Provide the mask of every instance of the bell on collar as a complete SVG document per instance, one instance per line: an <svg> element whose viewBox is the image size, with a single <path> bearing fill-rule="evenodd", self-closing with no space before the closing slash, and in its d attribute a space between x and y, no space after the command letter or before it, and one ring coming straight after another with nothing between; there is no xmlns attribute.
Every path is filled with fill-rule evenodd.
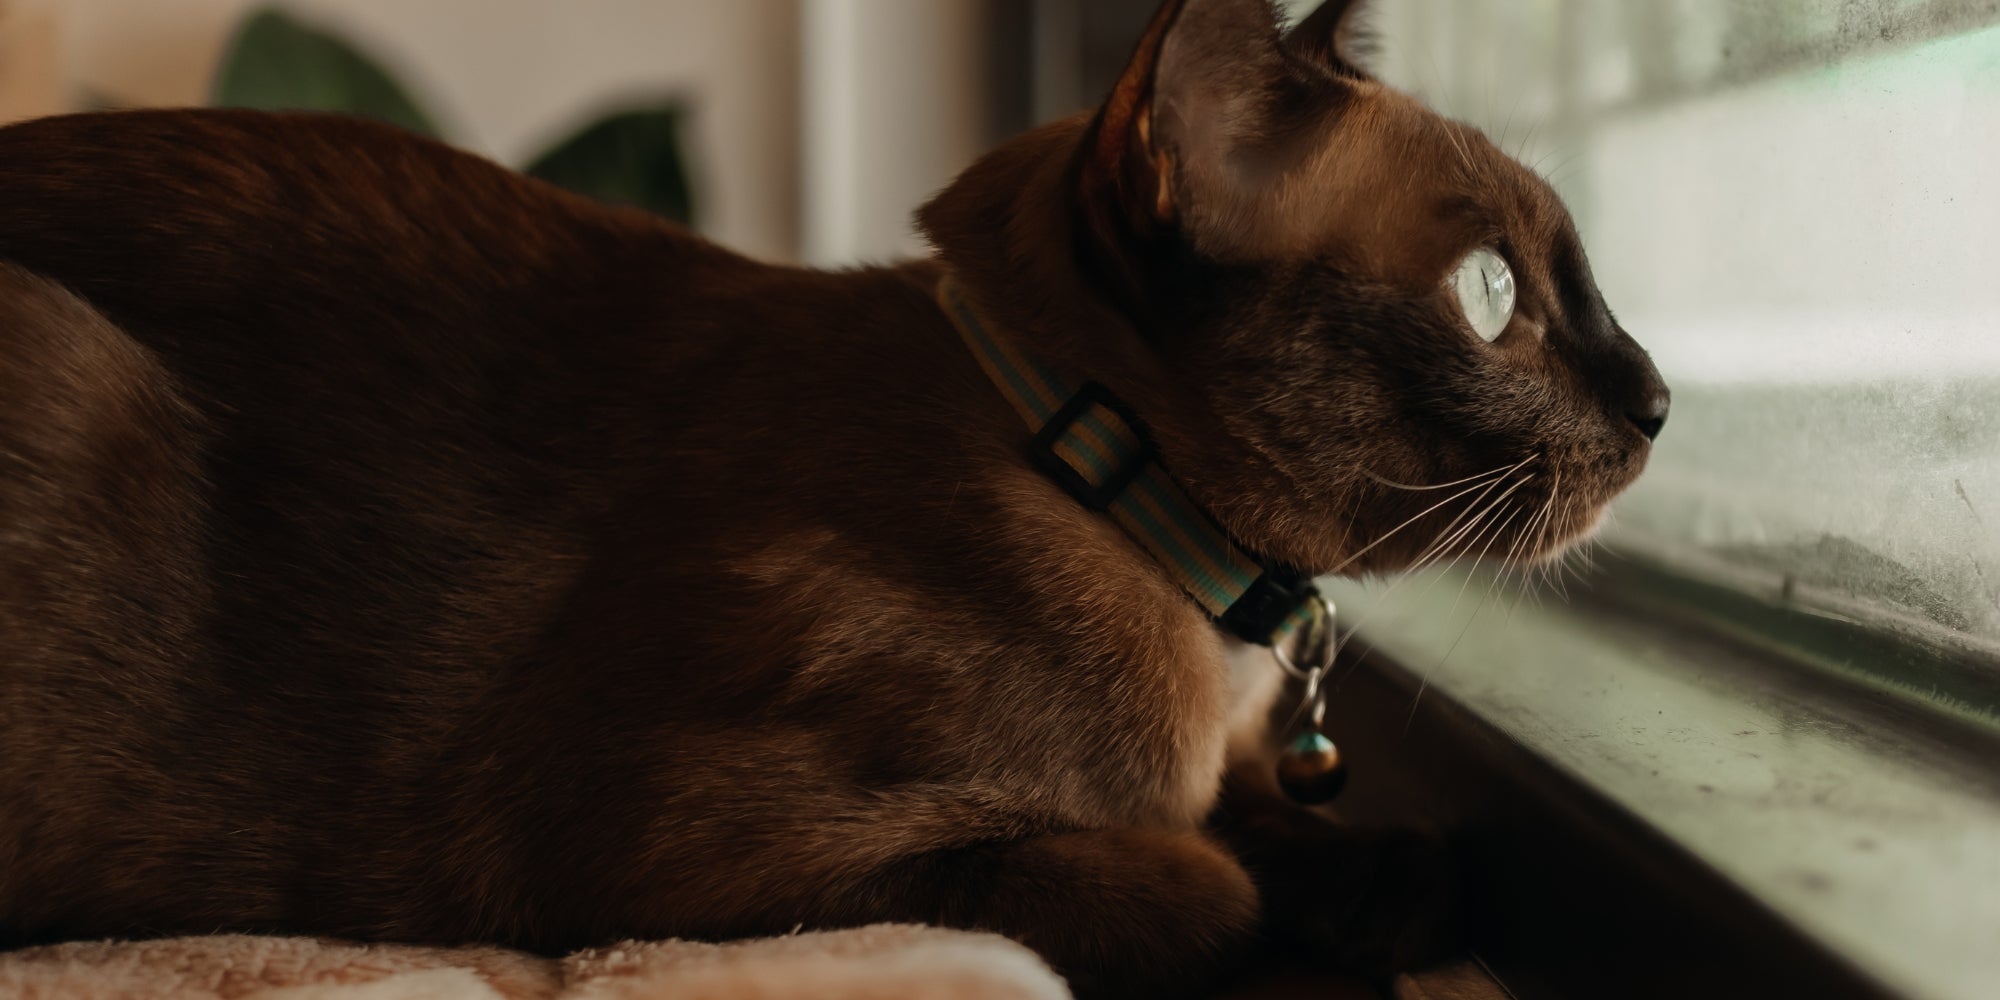
<svg viewBox="0 0 2000 1000"><path fill-rule="evenodd" d="M1306 805L1322 804L1335 798L1345 785L1347 774L1341 754L1333 742L1317 730L1308 729L1297 736L1279 757L1277 775L1281 788L1293 800Z"/></svg>
<svg viewBox="0 0 2000 1000"><path fill-rule="evenodd" d="M1271 650L1278 665L1299 685L1300 705L1293 717L1295 724L1303 716L1304 726L1281 753L1275 770L1283 792L1296 802L1313 806L1332 800L1346 784L1346 772L1339 748L1320 731L1325 716L1327 691L1322 686L1337 651L1333 604L1313 590L1310 604L1304 606L1311 614L1304 628L1292 637L1292 656L1287 653L1285 641L1272 643Z"/></svg>

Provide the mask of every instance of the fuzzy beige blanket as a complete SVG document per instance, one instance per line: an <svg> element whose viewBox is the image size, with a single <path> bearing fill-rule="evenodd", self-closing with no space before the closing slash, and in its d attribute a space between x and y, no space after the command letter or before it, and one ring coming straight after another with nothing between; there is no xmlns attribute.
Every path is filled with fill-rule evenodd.
<svg viewBox="0 0 2000 1000"><path fill-rule="evenodd" d="M487 946L440 948L398 945L368 945L320 939L229 935L134 942L75 942L0 954L0 997L9 1000L564 1000L1023 1000L1068 1000L1064 982L1029 950L999 936L902 925L879 926L734 943L634 942L549 959Z"/></svg>
<svg viewBox="0 0 2000 1000"><path fill-rule="evenodd" d="M402 945L372 945L324 939L225 935L130 942L73 942L0 954L0 1000L556 1000L1068 1000L1071 996L1061 979L1028 949L1000 936L907 925L878 926L723 944L672 941L627 943L551 959L490 946L443 948ZM1227 1000L1374 1000L1380 995L1355 982L1281 969L1231 990ZM1463 963L1396 981L1394 1000L1503 1000L1508 995L1472 963Z"/></svg>

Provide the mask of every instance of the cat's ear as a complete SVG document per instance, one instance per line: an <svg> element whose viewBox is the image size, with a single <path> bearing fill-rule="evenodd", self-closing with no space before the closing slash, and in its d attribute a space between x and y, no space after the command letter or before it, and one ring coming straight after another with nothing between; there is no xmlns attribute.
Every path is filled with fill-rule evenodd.
<svg viewBox="0 0 2000 1000"><path fill-rule="evenodd" d="M1167 0L1153 16L1131 59L1096 117L1083 150L1079 193L1094 222L1143 239L1179 227L1204 183L1228 174L1232 151L1264 139L1279 95L1293 72L1270 0Z"/></svg>
<svg viewBox="0 0 2000 1000"><path fill-rule="evenodd" d="M1285 43L1297 56L1337 76L1358 79L1367 79L1366 61L1373 54L1375 38L1366 25L1365 0L1326 0L1286 34Z"/></svg>

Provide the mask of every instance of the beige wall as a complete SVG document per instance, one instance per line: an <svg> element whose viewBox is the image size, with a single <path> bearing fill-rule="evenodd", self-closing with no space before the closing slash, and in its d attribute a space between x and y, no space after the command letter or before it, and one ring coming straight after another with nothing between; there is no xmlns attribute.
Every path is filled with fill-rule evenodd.
<svg viewBox="0 0 2000 1000"><path fill-rule="evenodd" d="M288 0L281 5L304 18L340 30L388 63L457 143L516 165L613 101L679 94L695 109L689 140L702 228L723 242L757 255L792 258L798 250L798 0ZM65 110L92 96L135 106L200 104L229 33L253 0L0 0L0 120Z"/></svg>
<svg viewBox="0 0 2000 1000"><path fill-rule="evenodd" d="M0 1L0 122L48 113L62 106L56 59L56 18L51 12L23 10Z"/></svg>
<svg viewBox="0 0 2000 1000"><path fill-rule="evenodd" d="M912 220L913 211L975 159L985 146L986 27L984 0L803 0L804 153L807 165L802 241L804 258L817 265L838 266L916 256L926 251Z"/></svg>

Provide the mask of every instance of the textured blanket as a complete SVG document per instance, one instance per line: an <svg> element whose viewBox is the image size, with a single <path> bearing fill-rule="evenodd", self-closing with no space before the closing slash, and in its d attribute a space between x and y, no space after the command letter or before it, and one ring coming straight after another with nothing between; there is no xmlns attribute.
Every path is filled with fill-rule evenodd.
<svg viewBox="0 0 2000 1000"><path fill-rule="evenodd" d="M683 1000L1068 1000L1063 982L1028 949L998 936L911 926L880 926L717 945L674 941L624 944L551 959L493 947L436 948L398 945L367 945L318 939L228 935L133 942L78 942L0 953L0 997L15 1000L585 1000L673 998Z"/></svg>
<svg viewBox="0 0 2000 1000"><path fill-rule="evenodd" d="M1028 949L999 936L906 925L879 926L722 944L671 941L622 944L551 959L484 945L448 948L401 945L371 945L323 939L225 935L130 942L76 942L0 953L0 1000L557 1000L1065 1000L1071 997L1062 980ZM1380 995L1360 984L1293 970L1274 970L1227 993L1227 1000L1374 1000ZM1394 1000L1500 1000L1506 995L1474 965L1463 964L1397 980Z"/></svg>

